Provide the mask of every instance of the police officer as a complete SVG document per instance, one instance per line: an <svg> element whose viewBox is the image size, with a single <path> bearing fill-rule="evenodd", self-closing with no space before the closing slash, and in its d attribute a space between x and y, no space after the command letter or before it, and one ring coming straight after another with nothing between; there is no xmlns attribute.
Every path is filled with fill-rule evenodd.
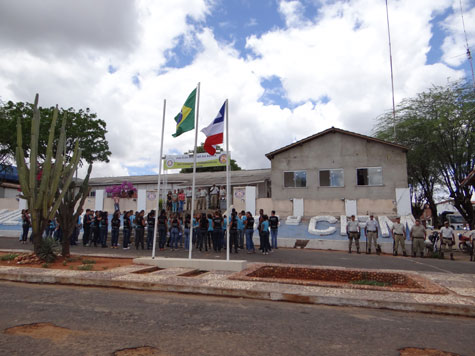
<svg viewBox="0 0 475 356"><path fill-rule="evenodd" d="M446 246L450 253L450 256L451 260L454 260L452 249L452 247L455 243L455 234L452 228L450 227L449 226L449 222L445 220L444 226L440 229L441 241L441 249L443 245L445 250Z"/></svg>
<svg viewBox="0 0 475 356"><path fill-rule="evenodd" d="M404 225L400 223L400 217L396 217L396 223L393 224L393 227L391 232L393 237L394 242L393 245L393 255L396 256L398 255L398 248L400 244L403 252L403 256L407 256L405 243L406 237L406 230Z"/></svg>
<svg viewBox="0 0 475 356"><path fill-rule="evenodd" d="M426 235L426 231L423 225L421 224L420 219L417 219L414 226L411 229L410 233L410 237L412 241L412 249L413 257L417 257L416 256L418 252L420 253L420 257L423 258L424 256L424 243Z"/></svg>
<svg viewBox="0 0 475 356"><path fill-rule="evenodd" d="M92 221L91 214L92 213L90 209L86 209L86 212L84 216L83 228L84 232L83 237L83 246L87 246L89 244L91 233L91 225Z"/></svg>
<svg viewBox="0 0 475 356"><path fill-rule="evenodd" d="M379 255L379 250L377 242L378 234L378 225L376 221L374 219L374 215L372 214L371 213L370 218L366 223L365 226L365 232L367 241L366 244L366 254L371 254L371 246L374 241L374 246L377 254Z"/></svg>
<svg viewBox="0 0 475 356"><path fill-rule="evenodd" d="M352 245L353 240L355 240L355 243L357 250L358 255L360 252L359 240L360 234L360 228L358 223L359 222L355 220L355 215L351 215L351 219L347 224L347 225L346 229L349 240L349 249L348 253L351 253Z"/></svg>
<svg viewBox="0 0 475 356"><path fill-rule="evenodd" d="M211 199L210 206L211 209L218 209L218 201L219 189L214 183L213 185L210 189L210 195Z"/></svg>

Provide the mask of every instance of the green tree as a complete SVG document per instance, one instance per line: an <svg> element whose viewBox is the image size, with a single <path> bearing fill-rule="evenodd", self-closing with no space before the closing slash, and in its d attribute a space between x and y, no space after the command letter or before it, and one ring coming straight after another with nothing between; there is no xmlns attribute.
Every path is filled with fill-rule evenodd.
<svg viewBox="0 0 475 356"><path fill-rule="evenodd" d="M98 119L96 114L91 112L89 108L76 110L72 108L65 109L61 107L58 111L58 117L61 121L67 118L65 123L66 137L65 147L66 151L66 159L69 160L72 156L76 142L78 143L82 153L80 165L84 161L91 163L97 161L109 162L110 151L108 143L105 137L106 132L106 125L105 121ZM29 140L31 133L31 122L33 115L33 104L30 103L9 101L0 107L0 163L5 162L12 162L15 156L16 145L17 143L16 130L17 120L20 120L23 127L22 134L22 139L25 144L24 149L25 157L28 157L30 151ZM41 162L45 157L49 131L53 117L54 107L44 108L39 107L39 112L41 116L38 141L38 158ZM53 153L55 154L60 134L60 127L55 128Z"/></svg>
<svg viewBox="0 0 475 356"><path fill-rule="evenodd" d="M463 82L454 82L444 86L435 86L413 98L404 99L397 108L395 121L390 112L381 116L374 131L376 137L404 145L410 149L407 156L409 181L413 188L422 192L433 213L433 217L437 218L434 195L436 187L440 184L449 194L453 201L456 208L473 229L474 227L474 213L471 202L471 198L473 191L473 187L461 187L460 182L474 169L475 161L475 91L469 83Z"/></svg>
<svg viewBox="0 0 475 356"><path fill-rule="evenodd" d="M196 172L209 172L226 171L226 166L215 166L213 167L202 167L196 168ZM241 168L234 159L230 159L230 170L232 171L236 171L241 170ZM204 147L204 143L201 143L200 146L197 146L197 153L205 153ZM191 173L193 172L193 168L185 168L180 171L180 173ZM216 151L219 152L223 152L223 150L218 144L216 147ZM190 150L186 153L192 155L194 152L194 150Z"/></svg>

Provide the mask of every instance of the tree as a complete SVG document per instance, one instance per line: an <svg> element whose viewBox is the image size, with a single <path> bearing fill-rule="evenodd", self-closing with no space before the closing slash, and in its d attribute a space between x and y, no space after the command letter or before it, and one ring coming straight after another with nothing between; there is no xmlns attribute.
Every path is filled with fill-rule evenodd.
<svg viewBox="0 0 475 356"><path fill-rule="evenodd" d="M32 232L35 253L39 252L42 240L42 235L48 223L55 215L68 189L80 160L79 141L75 145L73 153L68 163L65 156L66 134L65 125L67 119L63 119L55 155L53 153L56 124L58 117L58 110L54 109L44 156L40 159L39 149L40 113L38 106L39 95L37 94L34 101L31 123L29 151L29 164L26 163L25 148L23 144L23 130L21 117L17 117L17 134L16 161L22 192L21 197L27 200L31 216Z"/></svg>
<svg viewBox="0 0 475 356"><path fill-rule="evenodd" d="M404 99L398 107L395 121L389 112L380 118L374 132L376 137L404 145L409 148L408 157L408 171L409 181L412 186L421 189L432 210L433 217L437 219L437 214L434 197L435 189L439 184L446 189L453 200L456 208L473 229L474 227L474 213L471 201L473 187L461 187L460 182L473 170L475 163L475 92L469 83L461 82L454 82L444 86L435 86L413 98Z"/></svg>
<svg viewBox="0 0 475 356"><path fill-rule="evenodd" d="M53 107L45 108L39 107L39 113L42 118L40 122L38 142L38 158L41 162L46 156L46 145L48 140L49 132L55 109L58 110L58 118L63 120L67 117L65 122L66 138L65 146L66 150L66 159L69 160L72 156L76 142L78 143L82 153L81 158L81 166L83 160L89 163L97 161L109 162L110 151L108 143L105 137L106 132L106 125L105 121L98 119L96 114L91 112L89 108L76 110L72 108L66 109L58 109ZM0 162L12 162L15 156L16 144L17 144L16 129L17 121L20 120L23 128L22 133L22 139L25 144L24 149L25 157L28 157L31 148L29 142L31 122L33 115L33 104L21 102L16 103L9 101L0 107ZM60 133L60 128L56 127L54 134L54 142L53 153L55 155Z"/></svg>
<svg viewBox="0 0 475 356"><path fill-rule="evenodd" d="M196 168L196 172L209 172L226 171L226 166L215 166L213 167L198 167ZM230 170L232 171L236 171L241 170L241 168L237 163L235 160L231 159L230 162ZM201 143L200 146L197 146L197 153L205 153L204 147L204 143ZM184 168L179 172L182 173L191 173L193 172L193 168ZM216 152L223 152L223 150L218 144L216 147ZM194 151L195 150L191 150L186 153L193 155Z"/></svg>

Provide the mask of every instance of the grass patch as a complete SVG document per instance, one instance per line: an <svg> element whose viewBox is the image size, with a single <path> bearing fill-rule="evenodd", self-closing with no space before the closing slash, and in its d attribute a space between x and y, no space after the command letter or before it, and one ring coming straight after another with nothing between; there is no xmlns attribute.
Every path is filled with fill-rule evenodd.
<svg viewBox="0 0 475 356"><path fill-rule="evenodd" d="M13 260L20 255L17 254L7 254L0 257L1 261L9 261Z"/></svg>
<svg viewBox="0 0 475 356"><path fill-rule="evenodd" d="M67 262L65 261L63 261L62 264L63 266L67 266Z"/></svg>
<svg viewBox="0 0 475 356"><path fill-rule="evenodd" d="M64 260L69 263L78 261L80 259L76 257L72 258L74 257L69 257Z"/></svg>
<svg viewBox="0 0 475 356"><path fill-rule="evenodd" d="M49 268L50 266L50 264L48 263L43 263L42 266L42 268Z"/></svg>
<svg viewBox="0 0 475 356"><path fill-rule="evenodd" d="M391 286L391 283L387 283L373 280L362 279L364 280L360 280L349 282L352 284L361 285L380 286L382 287Z"/></svg>
<svg viewBox="0 0 475 356"><path fill-rule="evenodd" d="M82 264L87 265L94 264L97 262L94 260L84 259L80 262L82 262Z"/></svg>
<svg viewBox="0 0 475 356"><path fill-rule="evenodd" d="M82 265L77 267L77 270L88 271L89 271L93 269L93 265L91 264L84 264Z"/></svg>

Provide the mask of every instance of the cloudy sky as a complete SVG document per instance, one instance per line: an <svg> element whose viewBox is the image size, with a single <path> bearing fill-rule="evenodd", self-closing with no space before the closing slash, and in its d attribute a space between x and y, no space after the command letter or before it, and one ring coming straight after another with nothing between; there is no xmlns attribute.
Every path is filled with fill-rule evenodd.
<svg viewBox="0 0 475 356"><path fill-rule="evenodd" d="M200 130L214 118L225 99L229 99L230 145L233 156L241 167L251 169L271 166L263 154L333 126L370 135L377 116L391 109L391 90L385 0L188 0L159 1L145 0L14 0L0 0L0 100L32 101L36 92L40 93L40 105L47 106L58 104L63 107L90 108L106 121L112 155L110 164L95 164L93 176L150 174L158 172L163 102L167 101L164 146L165 153L178 154L193 148L194 135L190 132L173 139L174 117L190 92L201 82ZM436 84L471 76L465 46L459 0L389 0L396 103ZM475 52L475 0L462 0L469 47ZM197 142L203 142L206 137L200 132Z"/></svg>

